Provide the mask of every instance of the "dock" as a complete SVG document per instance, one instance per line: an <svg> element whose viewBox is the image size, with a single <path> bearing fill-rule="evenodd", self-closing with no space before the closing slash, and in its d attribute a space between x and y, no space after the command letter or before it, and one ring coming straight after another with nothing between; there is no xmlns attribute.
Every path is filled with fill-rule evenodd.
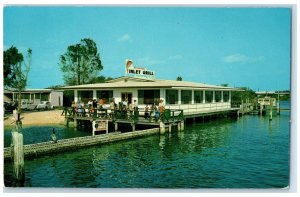
<svg viewBox="0 0 300 197"><path fill-rule="evenodd" d="M44 155L66 151L77 149L89 146L98 145L119 141L123 140L143 137L151 135L158 134L159 132L159 128L148 129L139 131L122 133L120 132L115 132L107 134L91 136L79 137L59 140L55 143L50 141L41 143L24 145L24 157L27 158L38 157ZM10 160L12 157L12 151L11 147L6 147L8 148L4 148L4 160Z"/></svg>
<svg viewBox="0 0 300 197"><path fill-rule="evenodd" d="M147 126L158 127L161 134L165 133L166 129L170 131L174 126L178 128L178 130L184 130L184 122L188 119L194 119L200 117L223 116L238 116L239 108L221 109L208 110L199 112L192 109L188 110L184 113L184 109L167 109L161 114L159 118L155 118L154 111L148 111L149 115L147 119L145 116L145 111L141 110L137 110L131 113L127 112L122 112L121 110L109 111L111 110L92 111L87 108L85 113L79 113L74 110L75 109L70 107L64 109L62 115L64 115L66 120L66 125L70 125L68 124L73 121L74 127L83 126L86 124L91 125L96 121L107 121L108 124L114 124L114 131L118 131L118 125L123 124L129 124L134 132L137 125L143 125Z"/></svg>
<svg viewBox="0 0 300 197"><path fill-rule="evenodd" d="M129 139L138 138L151 135L159 134L163 134L167 131L170 132L175 128L179 132L184 131L184 124L187 119L193 119L199 117L209 117L223 115L237 116L237 112L240 108L234 108L225 110L210 110L200 113L193 113L191 112L184 115L182 109L177 110L175 109L166 109L160 117L159 119L154 119L153 112L149 112L149 117L145 119L144 111L135 111L131 114L123 114L117 110L113 113L109 113L105 110L100 111L89 111L86 113L81 113L75 112L74 108L64 108L63 113L60 115L65 116L66 124L69 125L71 121L77 127L87 125L93 127L93 122L104 121L108 124L114 124L114 130L108 131L108 126L106 126L106 134L98 134L94 132L89 136L58 140L57 143L51 141L33 144L24 145L24 157L29 158L72 150L78 149L83 147L99 145ZM5 161L12 159L12 147L6 147L4 150L4 157ZM132 131L120 132L118 128L119 124L128 124L132 127ZM135 130L136 125L145 125L152 128L142 130Z"/></svg>

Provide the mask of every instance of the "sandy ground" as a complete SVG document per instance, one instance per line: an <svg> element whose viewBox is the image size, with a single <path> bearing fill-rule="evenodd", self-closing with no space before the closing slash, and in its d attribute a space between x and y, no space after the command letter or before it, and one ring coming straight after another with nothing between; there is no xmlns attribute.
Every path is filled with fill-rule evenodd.
<svg viewBox="0 0 300 197"><path fill-rule="evenodd" d="M48 111L42 111L36 112L38 111L30 112L25 112L21 114L22 124L25 125L43 125L60 124L64 124L64 120L65 120L64 116L61 116L62 110L50 110ZM4 126L11 126L13 125L15 121L12 115L10 114L4 121Z"/></svg>

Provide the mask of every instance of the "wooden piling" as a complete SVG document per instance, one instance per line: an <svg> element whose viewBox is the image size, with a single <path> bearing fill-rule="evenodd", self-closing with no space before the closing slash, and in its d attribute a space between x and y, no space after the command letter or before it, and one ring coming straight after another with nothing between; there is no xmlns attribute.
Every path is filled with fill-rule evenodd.
<svg viewBox="0 0 300 197"><path fill-rule="evenodd" d="M133 123L131 124L132 128L132 131L135 131L135 123Z"/></svg>
<svg viewBox="0 0 300 197"><path fill-rule="evenodd" d="M273 105L272 107L273 103L271 98L270 100L270 107L269 111L270 109L269 116L269 121L272 121L272 115Z"/></svg>
<svg viewBox="0 0 300 197"><path fill-rule="evenodd" d="M118 131L118 123L116 122L114 122L115 131Z"/></svg>
<svg viewBox="0 0 300 197"><path fill-rule="evenodd" d="M160 129L160 134L164 134L165 132L165 126L164 122L160 121L159 123Z"/></svg>
<svg viewBox="0 0 300 197"><path fill-rule="evenodd" d="M16 126L12 131L12 147L13 171L13 176L15 180L15 186L24 186L25 181L25 177L24 158L24 152L23 139L22 126L22 122L18 120L17 122L16 120Z"/></svg>
<svg viewBox="0 0 300 197"><path fill-rule="evenodd" d="M78 121L75 117L74 119L74 127L77 128L78 126Z"/></svg>
<svg viewBox="0 0 300 197"><path fill-rule="evenodd" d="M181 125L178 121L177 126L177 130L180 131L181 131Z"/></svg>
<svg viewBox="0 0 300 197"><path fill-rule="evenodd" d="M173 131L172 130L172 123L169 123L168 127L169 125L169 132Z"/></svg>
<svg viewBox="0 0 300 197"><path fill-rule="evenodd" d="M180 124L180 128L182 132L184 129L184 121L179 122L181 123L177 123Z"/></svg>

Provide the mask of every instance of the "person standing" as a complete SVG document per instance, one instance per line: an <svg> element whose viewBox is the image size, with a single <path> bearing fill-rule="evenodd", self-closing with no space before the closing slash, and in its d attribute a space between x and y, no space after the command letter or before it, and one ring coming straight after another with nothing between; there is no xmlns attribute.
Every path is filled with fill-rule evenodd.
<svg viewBox="0 0 300 197"><path fill-rule="evenodd" d="M159 106L160 117L162 117L163 111L164 113L165 107L163 101L163 99L160 99Z"/></svg>
<svg viewBox="0 0 300 197"><path fill-rule="evenodd" d="M136 100L134 100L134 111L137 111L138 109L138 105Z"/></svg>

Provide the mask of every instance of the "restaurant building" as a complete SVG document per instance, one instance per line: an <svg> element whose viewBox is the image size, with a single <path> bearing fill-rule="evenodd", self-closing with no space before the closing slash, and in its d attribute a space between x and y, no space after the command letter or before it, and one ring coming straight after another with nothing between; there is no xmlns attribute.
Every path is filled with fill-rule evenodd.
<svg viewBox="0 0 300 197"><path fill-rule="evenodd" d="M146 105L158 105L160 100L163 100L166 109L182 109L185 115L192 114L206 113L207 112L228 111L232 110L231 105L231 92L237 90L236 88L212 85L201 83L183 81L156 79L155 76L155 72L142 68L133 67L132 61L126 60L125 76L120 77L103 83L88 84L62 87L62 89L69 90L74 90L74 101L87 103L88 99L104 99L107 104L111 102L114 97L116 104L125 100L129 103L133 103L135 99L138 104L139 109L144 109Z"/></svg>

